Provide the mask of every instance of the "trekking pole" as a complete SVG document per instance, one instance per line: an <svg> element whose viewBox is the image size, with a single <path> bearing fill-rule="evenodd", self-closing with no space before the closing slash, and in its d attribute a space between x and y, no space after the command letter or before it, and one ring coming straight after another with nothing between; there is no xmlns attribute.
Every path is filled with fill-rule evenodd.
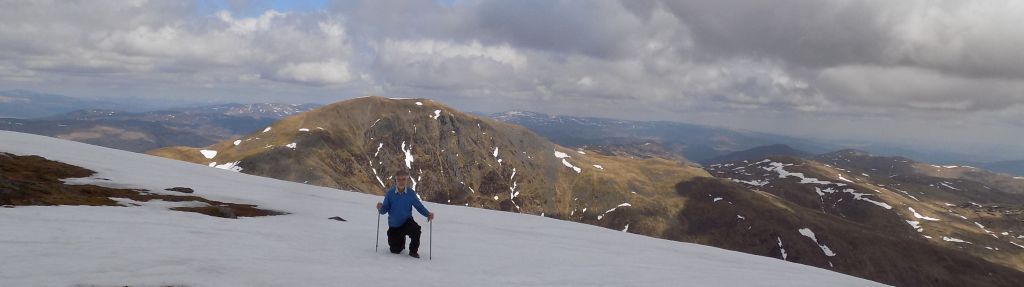
<svg viewBox="0 0 1024 287"><path fill-rule="evenodd" d="M376 233L375 252L375 254L378 250L379 246L379 234L380 218L381 216L379 212L378 211L378 216Z"/></svg>
<svg viewBox="0 0 1024 287"><path fill-rule="evenodd" d="M430 223L429 226L430 231L429 234L429 245L428 256L428 260L432 260L432 220L430 220L429 223Z"/></svg>

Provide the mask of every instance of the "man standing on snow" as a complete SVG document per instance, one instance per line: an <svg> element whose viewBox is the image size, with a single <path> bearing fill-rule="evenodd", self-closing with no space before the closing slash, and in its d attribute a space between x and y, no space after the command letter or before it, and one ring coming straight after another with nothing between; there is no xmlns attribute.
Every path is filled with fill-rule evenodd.
<svg viewBox="0 0 1024 287"><path fill-rule="evenodd" d="M395 174L396 182L396 186L388 189L383 202L379 202L376 206L380 214L389 214L388 219L389 230L387 230L388 242L392 253L398 254L405 248L405 236L410 237L409 251L409 255L419 259L418 250L420 242L421 227L413 220L412 213L413 206L420 214L428 218L428 222L434 219L434 214L428 211L424 206L413 189L409 188L406 183L409 179L409 173L403 170Z"/></svg>

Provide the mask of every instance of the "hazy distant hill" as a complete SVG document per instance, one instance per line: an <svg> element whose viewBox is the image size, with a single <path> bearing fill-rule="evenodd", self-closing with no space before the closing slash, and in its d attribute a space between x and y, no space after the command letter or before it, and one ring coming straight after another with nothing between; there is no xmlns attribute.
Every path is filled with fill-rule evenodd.
<svg viewBox="0 0 1024 287"><path fill-rule="evenodd" d="M705 165L710 164L721 163L733 161L744 161L742 160L755 161L771 156L787 156L804 157L812 155L806 152L795 149L787 145L781 144L773 145L755 147L751 149L736 152L709 159L700 163Z"/></svg>
<svg viewBox="0 0 1024 287"><path fill-rule="evenodd" d="M673 122L659 121L632 121L600 118L548 115L540 113L520 111L514 111L488 115L499 120L524 126L558 144L572 147L646 144L652 141L656 142L669 151L694 162L702 162L719 156L760 146L776 144L786 144L802 150L817 153L821 153L836 149L837 147L818 143L808 140L784 136Z"/></svg>
<svg viewBox="0 0 1024 287"><path fill-rule="evenodd" d="M40 93L22 90L11 90L7 91L0 91L0 118L18 118L22 119L43 117L58 114L65 113L84 108L103 109L123 109L124 105L106 101L90 100L69 97L60 95Z"/></svg>
<svg viewBox="0 0 1024 287"><path fill-rule="evenodd" d="M0 129L50 136L124 150L139 152L170 146L203 146L257 130L281 118L313 109L314 105L303 105L262 103L260 104L226 104L213 106L186 108L139 113L130 113L118 111L95 109L79 110L63 114L36 119L0 119Z"/></svg>
<svg viewBox="0 0 1024 287"><path fill-rule="evenodd" d="M1017 176L1024 176L1024 160L1015 160L1013 161L1002 161L989 163L985 163L979 164L979 166L993 171L1006 173Z"/></svg>

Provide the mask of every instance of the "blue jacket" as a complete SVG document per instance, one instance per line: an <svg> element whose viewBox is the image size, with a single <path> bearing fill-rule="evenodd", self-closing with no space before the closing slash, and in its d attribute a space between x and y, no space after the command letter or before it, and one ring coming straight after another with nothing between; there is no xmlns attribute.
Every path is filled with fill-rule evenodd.
<svg viewBox="0 0 1024 287"><path fill-rule="evenodd" d="M420 214L426 217L429 213L417 196L414 190L407 186L404 192L396 192L396 187L392 187L388 189L379 212L381 214L389 213L388 220L389 227L399 227L405 223L408 219L412 217L412 209L414 206Z"/></svg>

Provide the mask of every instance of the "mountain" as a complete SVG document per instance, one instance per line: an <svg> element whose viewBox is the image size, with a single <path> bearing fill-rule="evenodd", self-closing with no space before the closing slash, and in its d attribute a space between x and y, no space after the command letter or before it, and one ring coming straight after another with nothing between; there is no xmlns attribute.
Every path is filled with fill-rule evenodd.
<svg viewBox="0 0 1024 287"><path fill-rule="evenodd" d="M811 159L788 156L774 156L758 161L749 160L709 165L709 172L717 177L735 182L718 188L700 185L700 190L728 190L730 185L737 191L723 195L711 194L729 201L761 195L763 200L728 206L748 218L770 217L769 222L749 223L753 230L763 229L761 238L780 229L807 228L822 245L825 255L813 260L827 260L831 266L837 260L865 260L854 265L871 264L874 268L844 271L844 264L835 264L838 271L884 282L897 282L911 286L1007 285L1009 279L1024 274L1024 224L1024 181L970 167L930 165L899 157L874 156L862 151L845 150L817 156ZM711 245L737 250L765 248L761 245L710 241ZM920 266L915 272L933 274L931 278L907 278L897 270L910 265ZM725 224L714 224L707 227L710 234L736 232L737 227ZM778 205L787 212L769 209L763 205ZM750 193L739 192L741 186L754 191ZM991 281L993 274L1004 279ZM733 238L726 235L712 238ZM884 268L877 264L890 265Z"/></svg>
<svg viewBox="0 0 1024 287"><path fill-rule="evenodd" d="M546 115L541 113L520 111L504 112L487 116L505 122L521 125L543 136L560 145L571 147L579 147L639 145L654 141L679 156L695 162L702 162L723 155L760 146L776 144L786 144L804 150L815 152L826 152L836 147L796 138L769 134L673 122L657 121L632 121L600 118Z"/></svg>
<svg viewBox="0 0 1024 287"><path fill-rule="evenodd" d="M391 175L400 169L411 172L412 185L426 201L540 215L598 225L647 235L660 236L673 224L671 216L683 205L672 188L676 183L694 177L710 177L705 171L697 167L659 158L627 158L590 150L571 149L556 145L522 127L466 114L445 105L425 99L391 99L380 97L366 97L339 102L284 119L258 132L202 148L172 147L148 152L154 155L237 170L246 173L303 183L381 194L385 186L392 186Z"/></svg>
<svg viewBox="0 0 1024 287"><path fill-rule="evenodd" d="M814 157L772 156L768 158L708 165L707 171L683 161L658 157L668 149L655 140L631 145L565 148L522 127L465 114L429 99L396 99L365 97L332 104L276 122L258 132L202 148L176 147L150 151L155 155L290 181L352 190L379 195L395 170L409 170L422 199L432 202L539 215L677 241L698 243L828 269L888 284L911 286L1016 286L1024 277L1020 261L1024 242L1014 236L1024 232L1019 223L1021 196L1005 176L979 171L965 171L935 175L920 174L930 166L901 158L876 157L858 151L842 151ZM916 217L939 218L938 211L956 212L970 219L953 220L943 215L941 224ZM971 190L966 192L938 190L946 185Z"/></svg>
<svg viewBox="0 0 1024 287"><path fill-rule="evenodd" d="M990 170L1009 174L1021 177L1024 177L1024 160L1014 160L1012 161L1002 161L977 164L981 167Z"/></svg>
<svg viewBox="0 0 1024 287"><path fill-rule="evenodd" d="M702 164L707 165L711 164L745 160L754 161L771 156L776 156L783 155L787 156L804 157L812 155L806 152L795 149L787 145L781 144L777 144L775 145L761 146L720 156L706 160Z"/></svg>
<svg viewBox="0 0 1024 287"><path fill-rule="evenodd" d="M314 105L303 105L261 103L263 104L230 104L136 113L111 110L94 109L78 110L63 114L34 119L0 119L0 129L31 133L78 141L112 148L138 152L142 152L163 147L183 145L200 146L207 145L253 131L284 117L310 110Z"/></svg>
<svg viewBox="0 0 1024 287"><path fill-rule="evenodd" d="M0 209L0 224L6 232L0 232L0 257L11 260L0 260L1 286L325 286L342 285L494 286L523 285L596 286L676 286L682 283L704 286L875 286L880 284L813 267L692 244L667 241L543 217L429 203L427 207L438 215L432 228L417 218L424 225L423 260L373 251L368 239L374 237L376 216L368 212L382 197L245 175L175 161L40 136L0 131L0 159L22 157L16 170L0 164L0 179L14 173L21 179L61 185L70 190L90 188L100 190L131 188L137 195L115 195L115 206L94 205L84 206L29 204L7 205ZM188 209L216 207L209 202L244 204L278 212L276 216L258 216L233 219L192 212ZM181 193L164 189L182 186L195 190L186 201ZM60 173L41 171L54 168L67 171ZM8 190L0 188L0 202ZM328 220L336 215L346 221ZM89 177L68 179L96 172ZM386 272L400 267L403 272Z"/></svg>
<svg viewBox="0 0 1024 287"><path fill-rule="evenodd" d="M169 109L169 111L187 114L214 114L238 117L246 117L260 119L264 118L275 119L279 119L305 112L320 106L316 104L291 104L269 103L253 103L251 104L224 104L205 106L182 108Z"/></svg>
<svg viewBox="0 0 1024 287"><path fill-rule="evenodd" d="M0 118L32 119L57 115L83 109L119 110L137 112L156 110L174 105L174 101L138 98L110 99L95 99L74 97L23 90L0 91Z"/></svg>

